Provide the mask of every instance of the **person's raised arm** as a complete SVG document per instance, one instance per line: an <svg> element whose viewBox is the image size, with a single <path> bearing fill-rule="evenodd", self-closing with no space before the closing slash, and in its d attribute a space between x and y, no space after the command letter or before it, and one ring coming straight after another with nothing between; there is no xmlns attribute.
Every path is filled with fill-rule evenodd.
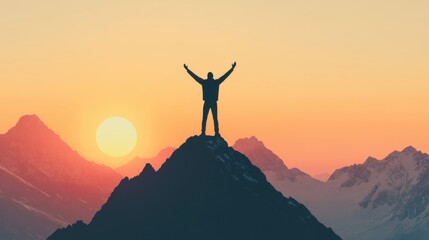
<svg viewBox="0 0 429 240"><path fill-rule="evenodd" d="M217 80L221 82L218 83L220 84L225 80L226 80L227 77L232 73L235 68L236 64L236 63L235 61L232 65L231 69L228 71L222 76Z"/></svg>
<svg viewBox="0 0 429 240"><path fill-rule="evenodd" d="M190 76L194 79L199 83L201 84L203 83L203 79L198 76L191 71L185 63L184 66L184 67Z"/></svg>

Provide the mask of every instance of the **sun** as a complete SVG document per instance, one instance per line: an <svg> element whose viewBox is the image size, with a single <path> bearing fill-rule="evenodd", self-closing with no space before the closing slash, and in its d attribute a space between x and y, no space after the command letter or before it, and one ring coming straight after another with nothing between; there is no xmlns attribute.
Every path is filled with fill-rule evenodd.
<svg viewBox="0 0 429 240"><path fill-rule="evenodd" d="M97 129L96 134L96 141L98 146L103 153L112 157L120 157L124 156L128 154L135 148L137 141L137 133L135 128L133 124L128 120L124 118L120 117L111 117L101 122Z"/></svg>

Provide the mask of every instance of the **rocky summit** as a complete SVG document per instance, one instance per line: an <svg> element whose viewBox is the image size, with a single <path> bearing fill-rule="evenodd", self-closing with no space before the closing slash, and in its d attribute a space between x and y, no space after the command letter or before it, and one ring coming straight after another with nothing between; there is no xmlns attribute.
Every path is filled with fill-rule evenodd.
<svg viewBox="0 0 429 240"><path fill-rule="evenodd" d="M186 140L156 172L148 163L140 174L132 179L124 178L113 192L108 200L88 225L80 221L72 225L58 230L50 236L48 240L83 239L227 239L297 239L304 240L309 239L330 240L341 239L333 231L322 224L301 204L292 198L287 198L273 188L259 168L255 167L246 156L234 150L221 137L201 137L193 136Z"/></svg>

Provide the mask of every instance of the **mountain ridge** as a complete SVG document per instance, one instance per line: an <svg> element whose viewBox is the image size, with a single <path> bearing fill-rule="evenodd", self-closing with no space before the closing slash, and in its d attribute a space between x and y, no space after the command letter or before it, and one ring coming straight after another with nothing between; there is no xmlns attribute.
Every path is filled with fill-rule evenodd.
<svg viewBox="0 0 429 240"><path fill-rule="evenodd" d="M286 198L269 184L260 169L254 166L246 156L230 147L223 139L216 137L199 137L195 136L187 139L167 160L156 173L149 163L136 178L124 178L116 188L109 199L88 225L79 222L72 226L58 230L48 239L92 239L96 238L113 239L120 237L124 239L282 239L292 238L299 239L340 239L332 230L324 226L301 204L292 198Z"/></svg>
<svg viewBox="0 0 429 240"><path fill-rule="evenodd" d="M135 157L131 160L123 165L115 169L117 171L123 175L123 176L132 177L137 176L147 163L151 163L151 164L156 170L160 168L167 158L171 156L171 155L175 149L175 148L169 146L164 148L160 150L156 156L152 157Z"/></svg>

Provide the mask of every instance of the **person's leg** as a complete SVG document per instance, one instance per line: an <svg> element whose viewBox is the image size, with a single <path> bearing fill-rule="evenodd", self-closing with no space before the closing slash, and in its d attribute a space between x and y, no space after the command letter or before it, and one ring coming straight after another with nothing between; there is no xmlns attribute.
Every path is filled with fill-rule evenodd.
<svg viewBox="0 0 429 240"><path fill-rule="evenodd" d="M205 100L204 102L203 109L203 113L202 126L201 135L204 136L206 131L206 126L207 118L210 107L210 106Z"/></svg>
<svg viewBox="0 0 429 240"><path fill-rule="evenodd" d="M214 127L215 132L215 136L220 136L219 130L218 115L217 107L217 103L216 101L211 104L211 108L213 117Z"/></svg>

